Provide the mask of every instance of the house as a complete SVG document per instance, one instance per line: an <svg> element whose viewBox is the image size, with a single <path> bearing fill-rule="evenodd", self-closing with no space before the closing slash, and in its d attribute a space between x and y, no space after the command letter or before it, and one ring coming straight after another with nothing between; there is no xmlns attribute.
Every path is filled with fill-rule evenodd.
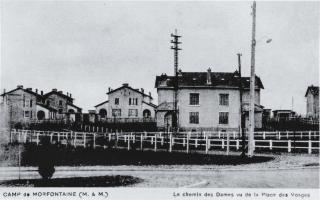
<svg viewBox="0 0 320 200"><path fill-rule="evenodd" d="M2 109L10 122L28 122L39 119L43 120L44 119L52 119L55 117L57 110L44 105L43 102L43 91L39 94L37 88L34 92L31 88L25 88L24 89L22 85L18 85L16 88L8 92L1 93L2 100L1 105Z"/></svg>
<svg viewBox="0 0 320 200"><path fill-rule="evenodd" d="M76 120L76 116L80 116L75 114L79 114L83 111L82 110L81 108L73 104L73 101L72 94L70 93L65 94L61 91L56 90L58 89L51 89L53 90L43 95L43 101L45 105L56 110L57 110L56 119L68 119L74 121Z"/></svg>
<svg viewBox="0 0 320 200"><path fill-rule="evenodd" d="M210 68L205 72L183 72L179 69L178 76L178 91L177 96L178 120L178 127L183 130L239 130L240 124L240 93L239 86L241 82L243 87L242 97L243 101L242 105L246 118L246 126L248 126L248 112L250 96L249 91L250 81L249 77L244 77L240 79L238 71L229 73L221 72L211 72ZM156 110L156 115L157 125L158 129L171 128L174 117L174 76L170 76L164 74L156 77L155 85L158 95L158 106ZM260 78L256 76L255 87L255 128L262 128L262 116L263 106L260 105L260 90L264 88Z"/></svg>
<svg viewBox="0 0 320 200"><path fill-rule="evenodd" d="M7 121L14 122L14 123L19 122L30 123L28 122L43 120L48 120L65 119L76 120L76 114L81 113L81 109L73 104L73 100L69 94L65 95L60 91L58 92L55 88L50 92L44 95L42 90L39 94L38 89L32 90L32 88L25 88L24 89L22 85L18 85L16 88L8 92L1 94L2 99L1 104L1 110L5 111L7 117Z"/></svg>
<svg viewBox="0 0 320 200"><path fill-rule="evenodd" d="M113 90L110 87L107 93L108 96L108 100L101 103L95 106L96 113L98 114L98 120L107 121L115 121L131 122L152 121L155 116L155 111L156 105L152 104L153 97L152 99L151 93L145 95L143 87L141 90L132 88L126 82L120 87Z"/></svg>
<svg viewBox="0 0 320 200"><path fill-rule="evenodd" d="M275 110L271 111L273 112L273 118L279 121L280 120L288 120L295 117L296 115L297 114L293 111L291 110L287 110L284 109L280 110Z"/></svg>
<svg viewBox="0 0 320 200"><path fill-rule="evenodd" d="M308 87L305 95L306 99L306 117L308 118L319 119L319 86L314 86L312 85Z"/></svg>

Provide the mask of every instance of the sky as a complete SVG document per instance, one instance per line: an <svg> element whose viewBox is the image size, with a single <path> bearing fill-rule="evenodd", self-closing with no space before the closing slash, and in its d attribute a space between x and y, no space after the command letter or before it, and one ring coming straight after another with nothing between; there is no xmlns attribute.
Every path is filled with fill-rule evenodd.
<svg viewBox="0 0 320 200"><path fill-rule="evenodd" d="M173 76L173 53L170 47L170 35L176 28L181 36L181 50L179 54L179 67L183 71L204 72L210 67L213 72L234 72L237 68L237 53L242 53L242 70L245 77L250 75L251 30L252 26L251 6L252 2L221 2L217 1L205 2L123 2L98 1L94 2L54 1L37 1L33 2L1 1L1 64L0 89L12 90L18 85L48 92L53 88L71 93L75 100L75 104L83 108L85 112L106 99L108 87L115 89L125 83L135 88L143 88L155 97L154 101L157 105L157 92L154 86L156 76L165 73ZM261 104L267 108L278 109L293 109L304 116L306 108L305 92L309 84L319 85L319 2L263 2L257 1L256 73L261 79L265 88L261 93ZM271 43L264 42L269 38L273 39Z"/></svg>

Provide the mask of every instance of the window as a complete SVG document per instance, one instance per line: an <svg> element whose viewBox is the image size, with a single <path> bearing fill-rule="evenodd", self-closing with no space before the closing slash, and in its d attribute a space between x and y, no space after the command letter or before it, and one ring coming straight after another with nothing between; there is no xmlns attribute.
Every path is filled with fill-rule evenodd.
<svg viewBox="0 0 320 200"><path fill-rule="evenodd" d="M119 105L119 98L115 98L115 105Z"/></svg>
<svg viewBox="0 0 320 200"><path fill-rule="evenodd" d="M190 112L189 115L189 123L192 124L199 124L199 112Z"/></svg>
<svg viewBox="0 0 320 200"><path fill-rule="evenodd" d="M30 107L32 107L32 102L34 101L30 100Z"/></svg>
<svg viewBox="0 0 320 200"><path fill-rule="evenodd" d="M59 106L62 106L63 102L62 100L59 100Z"/></svg>
<svg viewBox="0 0 320 200"><path fill-rule="evenodd" d="M219 124L228 124L228 120L229 122L228 118L229 114L228 112L219 112Z"/></svg>
<svg viewBox="0 0 320 200"><path fill-rule="evenodd" d="M190 93L190 105L199 105L199 93Z"/></svg>
<svg viewBox="0 0 320 200"><path fill-rule="evenodd" d="M29 107L30 106L30 102L27 98L26 100L25 98L24 107Z"/></svg>
<svg viewBox="0 0 320 200"><path fill-rule="evenodd" d="M129 98L129 105L138 105L138 98Z"/></svg>
<svg viewBox="0 0 320 200"><path fill-rule="evenodd" d="M28 111L24 111L24 116L25 118L29 118L30 116L30 112Z"/></svg>
<svg viewBox="0 0 320 200"><path fill-rule="evenodd" d="M112 116L114 117L121 116L121 109L112 109Z"/></svg>
<svg viewBox="0 0 320 200"><path fill-rule="evenodd" d="M128 115L129 117L132 116L138 117L138 109L129 109L128 111Z"/></svg>
<svg viewBox="0 0 320 200"><path fill-rule="evenodd" d="M32 111L30 111L30 117L32 120Z"/></svg>
<svg viewBox="0 0 320 200"><path fill-rule="evenodd" d="M220 98L219 99L219 105L221 105L228 106L229 104L229 94L219 94Z"/></svg>
<svg viewBox="0 0 320 200"><path fill-rule="evenodd" d="M64 109L58 109L58 113L61 114L62 114L63 110Z"/></svg>
<svg viewBox="0 0 320 200"><path fill-rule="evenodd" d="M101 118L105 118L107 115L107 110L103 108L101 110L100 108L99 114Z"/></svg>
<svg viewBox="0 0 320 200"><path fill-rule="evenodd" d="M131 98L129 98L129 105L131 105Z"/></svg>

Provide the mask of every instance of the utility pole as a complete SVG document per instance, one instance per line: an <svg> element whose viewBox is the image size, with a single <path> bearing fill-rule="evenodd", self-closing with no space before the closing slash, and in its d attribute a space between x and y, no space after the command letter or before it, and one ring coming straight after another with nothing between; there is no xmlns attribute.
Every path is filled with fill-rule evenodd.
<svg viewBox="0 0 320 200"><path fill-rule="evenodd" d="M243 113L242 102L243 88L242 81L241 64L241 58L242 54L240 53L237 54L238 58L238 64L239 80L239 84L240 102L240 120L239 133L241 133L242 143L242 151L241 156L245 156L246 152L245 138L244 121Z"/></svg>
<svg viewBox="0 0 320 200"><path fill-rule="evenodd" d="M251 157L253 156L254 136L254 128L255 126L254 121L254 117L255 97L255 50L256 42L255 38L256 24L256 3L257 2L253 1L252 10L252 33L251 52L251 62L250 91L250 97L249 116L249 125L248 144L248 156Z"/></svg>
<svg viewBox="0 0 320 200"><path fill-rule="evenodd" d="M173 120L172 118L173 123L172 124L173 128L173 132L176 133L178 129L178 86L178 51L181 50L178 45L182 43L178 41L181 36L180 37L177 33L177 30L175 30L175 34L171 34L171 37L173 37L173 40L171 40L171 43L174 45L170 48L174 50L174 88L174 115L172 116Z"/></svg>

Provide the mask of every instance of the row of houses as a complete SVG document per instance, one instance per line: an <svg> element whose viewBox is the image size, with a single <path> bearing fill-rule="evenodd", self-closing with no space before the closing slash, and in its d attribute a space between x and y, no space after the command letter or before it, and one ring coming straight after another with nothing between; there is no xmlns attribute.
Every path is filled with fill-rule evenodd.
<svg viewBox="0 0 320 200"><path fill-rule="evenodd" d="M79 107L73 104L74 100L71 93L64 94L63 92L56 89L44 94L43 91L38 91L38 89L32 90L32 88L24 88L23 85L18 85L16 88L8 92L4 91L1 95L1 99L0 106L1 110L5 115L8 120L12 122L30 122L40 120L59 120L66 119L74 121L81 115L76 115L82 113L82 109Z"/></svg>
<svg viewBox="0 0 320 200"><path fill-rule="evenodd" d="M74 100L70 92L64 93L55 89L47 93L29 88L24 88L21 84L11 91L1 94L2 100L0 103L0 108L4 111L11 122L25 122L51 120L60 120L100 122L110 123L133 122L154 122L159 129L170 129L175 121L174 98L175 94L174 81L175 77L163 74L155 78L155 87L157 90L158 98L157 105L153 103L153 98L150 92L146 94L143 88L139 89L134 88L125 82L121 87L114 89L109 88L107 93L107 100L94 106L95 110L91 110L87 113L83 113L81 108L73 104ZM240 77L239 71L231 72L212 72L210 68L205 72L182 72L180 69L178 73L177 110L177 121L179 129L188 130L238 130L241 124L241 110L243 111L244 125L247 129L249 121L249 96L250 77ZM261 91L264 87L260 78L256 75L255 82L255 128L261 128L264 121L271 117L271 109L265 109L260 102L260 95ZM319 119L319 87L313 86L308 87L305 96L307 100L307 118ZM290 118L296 115L295 111L287 110L273 110L273 118ZM242 86L242 103L240 103L240 83Z"/></svg>

